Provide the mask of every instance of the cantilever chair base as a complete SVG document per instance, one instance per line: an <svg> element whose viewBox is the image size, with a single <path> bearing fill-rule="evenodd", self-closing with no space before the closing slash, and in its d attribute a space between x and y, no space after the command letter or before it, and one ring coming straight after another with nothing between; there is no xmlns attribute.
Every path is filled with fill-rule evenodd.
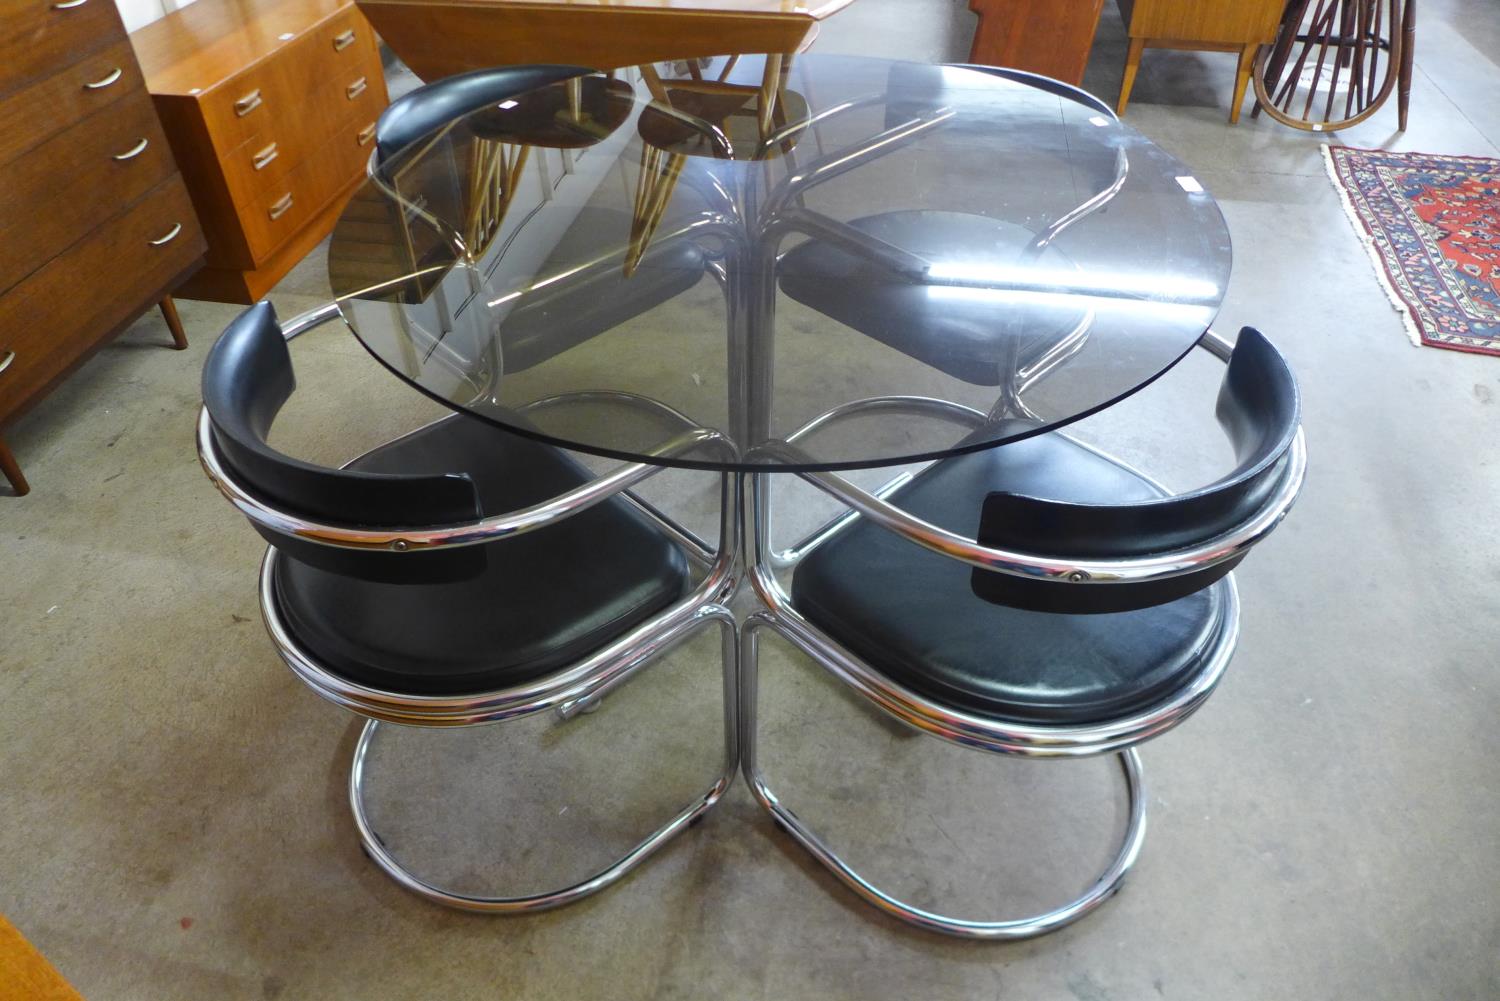
<svg viewBox="0 0 1500 1001"><path fill-rule="evenodd" d="M371 718L364 724L353 755L349 780L350 805L361 845L369 858L401 886L433 902L460 909L491 914L520 914L567 905L608 887L625 876L715 806L733 781L738 759L735 717L737 713L736 631L733 616L724 608L713 608L697 621L717 622L723 636L723 650L726 748L722 773L708 789L620 857L583 880L556 890L513 896L466 893L443 888L418 875L391 852L372 825L365 804L365 784L367 756L378 729L390 725Z"/></svg>
<svg viewBox="0 0 1500 1001"><path fill-rule="evenodd" d="M684 601L583 664L589 679L609 679L594 685L589 696L577 696L580 685L534 689L507 701L504 714L482 714L459 723L438 715L427 725L446 726L514 719L553 709L564 725L584 709L595 707L606 694L705 625L718 624L722 637L725 748L723 764L717 779L700 795L618 859L583 880L555 890L516 896L466 893L441 887L417 874L391 852L372 825L365 804L367 758L378 729L393 719L376 709L351 704L348 691L332 692L319 685L320 677L333 676L291 637L271 592L276 551L270 549L262 573L262 611L279 655L317 693L367 718L353 754L349 782L350 805L362 847L370 859L401 886L433 902L465 910L502 914L526 913L565 905L597 892L625 876L714 806L733 782L738 763L738 686L736 630L733 614L715 603L689 609ZM408 704L402 723L421 725L413 714L422 710ZM475 702L494 701L499 697L493 692L487 697L476 697ZM398 699L396 694L370 691L370 695ZM577 711L568 711L570 702L578 704Z"/></svg>
<svg viewBox="0 0 1500 1001"><path fill-rule="evenodd" d="M876 886L857 871L772 791L756 764L755 750L756 652L758 628L774 627L774 619L753 617L742 633L744 709L742 719L742 765L746 781L758 802L789 835L858 896L888 915L922 929L964 938L991 940L1021 940L1056 930L1085 916L1117 892L1138 856L1146 831L1146 802L1140 759L1134 747L1117 752L1127 790L1129 809L1127 825L1121 844L1111 863L1083 894L1064 904L1034 916L999 920L973 920L942 915L905 902Z"/></svg>
<svg viewBox="0 0 1500 1001"><path fill-rule="evenodd" d="M903 722L938 738L998 753L1015 753L976 738L954 735L950 721L939 720L941 709L893 684L884 695L911 698L912 704L899 713L846 672L850 666L862 667L848 652L807 624L789 607L777 613L763 612L751 616L741 627L741 768L752 793L779 826L857 895L889 916L925 930L971 939L1016 941L1057 930L1087 915L1118 891L1139 854L1146 830L1146 803L1140 758L1134 746L1115 749L1125 780L1129 808L1126 830L1112 862L1080 896L1038 915L997 920L978 920L941 915L903 901L870 882L777 796L759 769L757 752L758 634L763 628L777 632L827 670ZM1230 589L1226 619L1212 650L1205 657L1201 680L1211 689L1227 663L1237 637L1237 605ZM1186 704L1166 704L1148 715L1164 730L1202 703L1200 698ZM1055 754L1078 754L1083 748L1059 749ZM1104 739L1108 729L1102 728L1093 736ZM1049 756L1045 748L1028 753ZM1111 746L1106 738L1096 746Z"/></svg>

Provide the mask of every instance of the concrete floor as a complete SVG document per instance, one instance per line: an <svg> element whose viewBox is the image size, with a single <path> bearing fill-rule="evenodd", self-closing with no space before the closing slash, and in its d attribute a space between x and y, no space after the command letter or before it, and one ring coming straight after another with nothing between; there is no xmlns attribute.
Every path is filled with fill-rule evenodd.
<svg viewBox="0 0 1500 1001"><path fill-rule="evenodd" d="M1322 171L1319 142L1497 156L1500 16L1487 0L1424 2L1410 133L1395 134L1393 105L1356 130L1323 139L1260 120L1224 125L1232 56L1149 51L1126 120L1187 161L1222 203L1238 256L1219 328L1258 324L1286 351L1301 379L1313 469L1299 508L1239 573L1246 619L1238 657L1222 689L1194 720L1145 750L1152 822L1144 853L1124 892L1082 923L1034 942L993 947L914 933L863 907L787 843L737 785L720 808L625 883L574 908L516 920L438 910L401 891L360 855L342 793L357 722L304 690L278 662L258 622L253 583L261 542L202 479L191 446L202 356L234 308L183 301L192 350L174 355L156 315L147 316L10 432L35 491L0 506L0 907L90 999L664 998L1483 999L1500 997L1500 626L1499 462L1500 359L1410 347ZM1009 762L900 736L773 643L764 672L766 766L790 802L893 888L959 913L998 917L1057 902L1087 881L1121 824L1122 800L1109 762ZM576 875L656 822L714 774L716 749L714 642L705 636L616 695L599 714L559 728L546 719L464 733L399 732L376 749L372 810L391 843L458 885L530 888ZM330 327L296 343L301 390L278 425L278 442L298 455L334 462L413 424L433 407L395 385L349 337ZM1192 359L1147 391L1079 428L1183 487L1202 482L1227 459L1209 415L1217 368ZM971 19L956 0L863 0L827 25L818 48L945 60L965 55ZM1117 14L1107 9L1086 85L1113 96L1125 48ZM286 316L328 294L316 254L271 295ZM653 495L707 520L713 493L704 476L665 475ZM788 494L788 523L815 519L817 503Z"/></svg>

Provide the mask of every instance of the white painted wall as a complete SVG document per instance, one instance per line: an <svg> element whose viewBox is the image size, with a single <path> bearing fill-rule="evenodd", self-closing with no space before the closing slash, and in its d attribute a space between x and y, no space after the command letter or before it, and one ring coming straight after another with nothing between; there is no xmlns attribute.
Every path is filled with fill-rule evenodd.
<svg viewBox="0 0 1500 1001"><path fill-rule="evenodd" d="M115 0L123 19L126 31L132 31L156 20L171 11L187 5L193 0Z"/></svg>

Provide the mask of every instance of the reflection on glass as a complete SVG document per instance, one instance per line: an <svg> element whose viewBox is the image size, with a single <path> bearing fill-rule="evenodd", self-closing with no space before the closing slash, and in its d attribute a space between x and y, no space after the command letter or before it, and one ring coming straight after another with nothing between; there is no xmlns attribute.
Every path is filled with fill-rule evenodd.
<svg viewBox="0 0 1500 1001"><path fill-rule="evenodd" d="M937 455L977 440L1003 441L1019 419L1052 426L1080 416L1138 388L1182 356L1214 317L1227 280L1230 244L1218 209L1184 166L1087 102L974 70L844 57L742 55L621 69L560 82L467 115L391 159L351 201L334 235L329 266L351 327L377 358L439 400L568 446L611 455L641 455L683 424L715 428L734 440L746 465L824 414L864 399L924 398L925 414L978 414L978 428L875 405L856 432L806 435L807 462L831 468Z"/></svg>

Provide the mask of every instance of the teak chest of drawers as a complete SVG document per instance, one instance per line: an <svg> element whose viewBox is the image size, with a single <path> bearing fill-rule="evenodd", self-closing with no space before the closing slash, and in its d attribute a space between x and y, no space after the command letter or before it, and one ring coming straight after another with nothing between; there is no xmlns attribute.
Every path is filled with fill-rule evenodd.
<svg viewBox="0 0 1500 1001"><path fill-rule="evenodd" d="M255 302L329 233L345 200L360 180L373 142L375 122L387 99L378 47L372 29L349 0L199 0L131 34L149 88L208 238L207 266L182 288L183 295L233 302Z"/></svg>
<svg viewBox="0 0 1500 1001"><path fill-rule="evenodd" d="M112 0L0 0L0 215L0 428L33 405L94 351L159 300L179 347L187 346L167 294L202 262L204 245L191 203L143 84L141 72ZM18 462L0 439L0 468L18 493L28 492Z"/></svg>

